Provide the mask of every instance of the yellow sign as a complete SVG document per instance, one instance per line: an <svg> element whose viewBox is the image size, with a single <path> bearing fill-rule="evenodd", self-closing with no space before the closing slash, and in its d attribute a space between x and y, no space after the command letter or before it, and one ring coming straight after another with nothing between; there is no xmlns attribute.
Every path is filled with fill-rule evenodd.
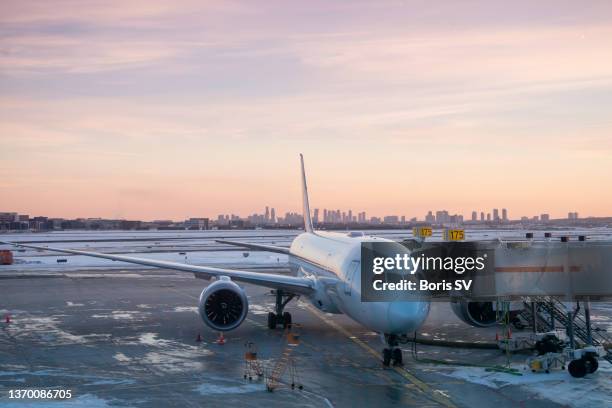
<svg viewBox="0 0 612 408"><path fill-rule="evenodd" d="M428 237L432 236L432 228L430 227L414 227L413 230L413 235L416 237Z"/></svg>
<svg viewBox="0 0 612 408"><path fill-rule="evenodd" d="M444 231L444 239L450 241L461 241L465 239L465 233L463 229L448 229Z"/></svg>

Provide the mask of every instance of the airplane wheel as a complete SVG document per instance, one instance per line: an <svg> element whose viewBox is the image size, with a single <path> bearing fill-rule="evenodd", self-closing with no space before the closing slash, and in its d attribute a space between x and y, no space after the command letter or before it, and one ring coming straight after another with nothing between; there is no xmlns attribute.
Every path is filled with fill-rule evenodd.
<svg viewBox="0 0 612 408"><path fill-rule="evenodd" d="M585 376L587 372L586 366L583 359L579 359L571 361L568 367L569 374L576 378L581 378Z"/></svg>
<svg viewBox="0 0 612 408"><path fill-rule="evenodd" d="M403 359L402 350L399 348L395 348L392 353L393 361L393 365L396 366L403 366Z"/></svg>
<svg viewBox="0 0 612 408"><path fill-rule="evenodd" d="M276 317L275 313L271 312L269 312L268 315L268 328L273 330L274 329L276 328Z"/></svg>
<svg viewBox="0 0 612 408"><path fill-rule="evenodd" d="M597 358L593 357L594 356L590 356L583 359L586 361L587 369L588 373L594 373L598 368L598 362Z"/></svg>
<svg viewBox="0 0 612 408"><path fill-rule="evenodd" d="M286 329L289 327L290 329L292 322L292 317L290 313L288 312L284 312L283 315L283 328Z"/></svg>
<svg viewBox="0 0 612 408"><path fill-rule="evenodd" d="M392 350L390 349L385 348L383 351L383 366L385 367L389 367L390 365L391 360L392 356Z"/></svg>

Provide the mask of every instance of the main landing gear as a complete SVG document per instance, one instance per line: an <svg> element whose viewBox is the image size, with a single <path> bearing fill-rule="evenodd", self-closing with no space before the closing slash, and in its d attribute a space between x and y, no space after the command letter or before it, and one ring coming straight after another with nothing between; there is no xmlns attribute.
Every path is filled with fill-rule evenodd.
<svg viewBox="0 0 612 408"><path fill-rule="evenodd" d="M281 289L273 291L276 297L275 313L270 311L268 314L268 329L275 329L278 325L282 325L284 329L290 328L292 323L292 315L288 312L284 312L284 308L288 302L292 300L296 296L293 294L285 294Z"/></svg>
<svg viewBox="0 0 612 408"><path fill-rule="evenodd" d="M385 334L384 336L387 347L383 349L383 367L390 367L391 363L395 366L403 366L403 357L402 350L398 346L398 336L394 335Z"/></svg>

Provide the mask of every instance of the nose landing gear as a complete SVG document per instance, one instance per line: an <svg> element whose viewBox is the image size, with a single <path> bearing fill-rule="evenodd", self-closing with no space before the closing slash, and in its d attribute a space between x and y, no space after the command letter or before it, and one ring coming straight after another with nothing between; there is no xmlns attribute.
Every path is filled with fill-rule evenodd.
<svg viewBox="0 0 612 408"><path fill-rule="evenodd" d="M396 335L389 335L385 334L384 336L388 347L383 349L383 367L389 367L392 363L394 367L395 366L403 366L403 355L402 351L398 346L398 339Z"/></svg>
<svg viewBox="0 0 612 408"><path fill-rule="evenodd" d="M268 312L268 329L275 329L279 324L283 326L284 329L290 328L292 323L292 315L288 312L284 312L284 308L288 302L292 300L296 296L293 294L286 294L281 290L274 291L276 298L275 312Z"/></svg>

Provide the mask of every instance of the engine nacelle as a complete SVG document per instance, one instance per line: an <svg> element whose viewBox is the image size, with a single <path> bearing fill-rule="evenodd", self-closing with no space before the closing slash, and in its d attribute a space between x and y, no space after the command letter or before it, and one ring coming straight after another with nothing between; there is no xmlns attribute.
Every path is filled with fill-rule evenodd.
<svg viewBox="0 0 612 408"><path fill-rule="evenodd" d="M451 307L454 313L464 322L475 327L489 327L495 325L498 319L498 314L494 307L493 302L477 302L460 300L451 303Z"/></svg>
<svg viewBox="0 0 612 408"><path fill-rule="evenodd" d="M222 331L228 331L236 328L245 320L248 310L248 300L245 291L229 279L230 278L223 278L211 284L201 292L198 306L198 310L201 317L205 324L215 330Z"/></svg>

